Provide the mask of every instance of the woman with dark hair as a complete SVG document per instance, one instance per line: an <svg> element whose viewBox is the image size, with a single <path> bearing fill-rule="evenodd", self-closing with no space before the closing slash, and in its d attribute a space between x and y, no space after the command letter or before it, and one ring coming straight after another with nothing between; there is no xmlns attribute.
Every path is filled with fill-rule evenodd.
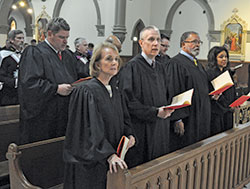
<svg viewBox="0 0 250 189"><path fill-rule="evenodd" d="M229 106L235 99L236 95L234 86L223 92L217 100L211 98L211 131L211 135L214 135L227 130L233 127L233 113ZM224 72L228 70L231 76L232 77L234 73L230 70L229 55L228 50L224 47L218 46L216 46L211 49L210 50L208 54L208 67L207 72L209 80L210 81L211 81ZM212 84L210 90L212 91L213 89Z"/></svg>
<svg viewBox="0 0 250 189"><path fill-rule="evenodd" d="M64 150L64 159L66 163L65 168L65 172L64 189L77 189L81 188L88 189L106 189L106 176L108 170L116 172L119 165L122 169L127 168L125 161L116 155L116 149L123 134L129 138L128 148L132 147L135 143L135 139L132 135L130 127L130 121L128 112L126 111L126 107L121 94L117 88L109 85L110 79L118 72L120 65L120 60L117 48L112 43L100 43L94 50L90 63L90 73L93 78L79 83L72 92L69 105L69 109L67 129Z"/></svg>

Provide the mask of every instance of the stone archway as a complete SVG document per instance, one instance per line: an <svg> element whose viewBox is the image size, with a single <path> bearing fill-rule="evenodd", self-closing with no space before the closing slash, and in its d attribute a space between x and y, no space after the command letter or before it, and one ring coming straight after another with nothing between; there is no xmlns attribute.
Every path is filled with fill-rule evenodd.
<svg viewBox="0 0 250 189"><path fill-rule="evenodd" d="M132 56L134 56L139 53L140 53L141 49L139 43L138 44L140 32L145 26L145 25L141 19L138 19L133 28L131 36L131 40L133 41L133 47ZM134 38L135 36L137 40L134 40Z"/></svg>
<svg viewBox="0 0 250 189"><path fill-rule="evenodd" d="M14 0L2 0L0 3L0 35L2 35L0 38L4 36L5 36L6 39L6 36L9 30L9 23L8 25L9 20L9 16L11 13L12 9L11 7L14 2ZM25 28L26 36L31 37L33 36L33 33L32 22L34 22L34 13L32 13L32 15L29 14L23 10L20 11L20 12L23 16L25 24ZM28 7L33 8L31 2L28 2Z"/></svg>
<svg viewBox="0 0 250 189"><path fill-rule="evenodd" d="M173 20L175 13L180 6L181 5L187 0L177 0L172 6L167 16L165 24L165 28L164 32L169 36L171 36L172 32L172 26ZM206 0L193 0L196 2L206 11L206 13L208 21L208 33L211 33L209 32L214 31L214 24L215 24L214 20L214 16L212 10L210 6Z"/></svg>
<svg viewBox="0 0 250 189"><path fill-rule="evenodd" d="M93 0L94 5L95 5L97 16L97 23L96 27L98 32L98 36L104 36L105 25L102 25L101 22L101 14L98 2L97 0ZM65 0L57 0L53 11L53 18L55 17L59 17L62 6Z"/></svg>

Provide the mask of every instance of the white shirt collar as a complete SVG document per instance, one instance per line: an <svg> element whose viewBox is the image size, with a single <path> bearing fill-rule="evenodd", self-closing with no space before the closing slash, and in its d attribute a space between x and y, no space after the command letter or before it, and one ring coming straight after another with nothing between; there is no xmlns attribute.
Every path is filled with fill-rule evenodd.
<svg viewBox="0 0 250 189"><path fill-rule="evenodd" d="M49 42L46 38L45 41L56 53L57 55L58 52Z"/></svg>
<svg viewBox="0 0 250 189"><path fill-rule="evenodd" d="M189 54L186 52L182 50L181 49L180 54L181 54L187 57L192 61L194 60L194 57Z"/></svg>
<svg viewBox="0 0 250 189"><path fill-rule="evenodd" d="M141 54L150 66L153 64L151 63L155 60L149 58L142 50Z"/></svg>

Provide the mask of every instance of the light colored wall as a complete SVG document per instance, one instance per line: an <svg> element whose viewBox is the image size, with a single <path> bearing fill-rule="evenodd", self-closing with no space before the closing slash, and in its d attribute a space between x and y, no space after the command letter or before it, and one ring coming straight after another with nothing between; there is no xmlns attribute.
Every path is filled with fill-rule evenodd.
<svg viewBox="0 0 250 189"><path fill-rule="evenodd" d="M97 37L97 31L95 25L97 24L96 17L97 19L96 12L93 1L72 0L65 0L61 8L60 16L65 18L69 23L71 27L69 42L71 49L74 50L73 42L76 37L82 36L87 38L89 42L96 44L104 40L107 36L111 34L114 23L115 7L115 0L103 0L98 0L101 12L102 20L102 24L105 24L105 37ZM208 21L205 13L203 15L203 9L195 0L186 0L178 9L174 16L172 28L173 32L171 38L169 53L171 57L178 53L180 36L184 31L191 30L197 31L200 34L201 40L205 42L201 48L201 52L198 58L206 59L209 48L215 45L221 45L218 43L211 43L209 47L207 36L208 30ZM127 31L126 38L123 44L121 55L132 55L132 44L131 37L134 26L138 19L141 19L145 25L155 25L160 29L164 29L167 15L171 7L175 2L177 0L127 0L126 15L126 27ZM232 10L237 7L239 11L238 15L248 23L248 30L250 30L250 15L249 13L250 1L246 0L207 0L212 9L215 19L215 30L220 30L221 24L230 17L233 15ZM50 0L45 2L39 1L32 1L33 6L35 13L35 17L37 17L41 11L42 4L46 6L46 10L50 16L52 16L56 0ZM246 60L250 62L250 44L246 44ZM178 14L180 10L183 14Z"/></svg>

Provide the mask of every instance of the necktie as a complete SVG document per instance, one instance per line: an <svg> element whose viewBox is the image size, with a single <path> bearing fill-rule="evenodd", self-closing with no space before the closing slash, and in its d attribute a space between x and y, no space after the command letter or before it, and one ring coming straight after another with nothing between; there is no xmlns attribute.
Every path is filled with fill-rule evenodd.
<svg viewBox="0 0 250 189"><path fill-rule="evenodd" d="M61 60L62 60L62 56L60 51L59 50L57 54L59 58Z"/></svg>
<svg viewBox="0 0 250 189"><path fill-rule="evenodd" d="M195 66L198 66L197 59L195 58L193 59Z"/></svg>
<svg viewBox="0 0 250 189"><path fill-rule="evenodd" d="M155 68L155 61L152 61L152 65L151 63L152 68Z"/></svg>

